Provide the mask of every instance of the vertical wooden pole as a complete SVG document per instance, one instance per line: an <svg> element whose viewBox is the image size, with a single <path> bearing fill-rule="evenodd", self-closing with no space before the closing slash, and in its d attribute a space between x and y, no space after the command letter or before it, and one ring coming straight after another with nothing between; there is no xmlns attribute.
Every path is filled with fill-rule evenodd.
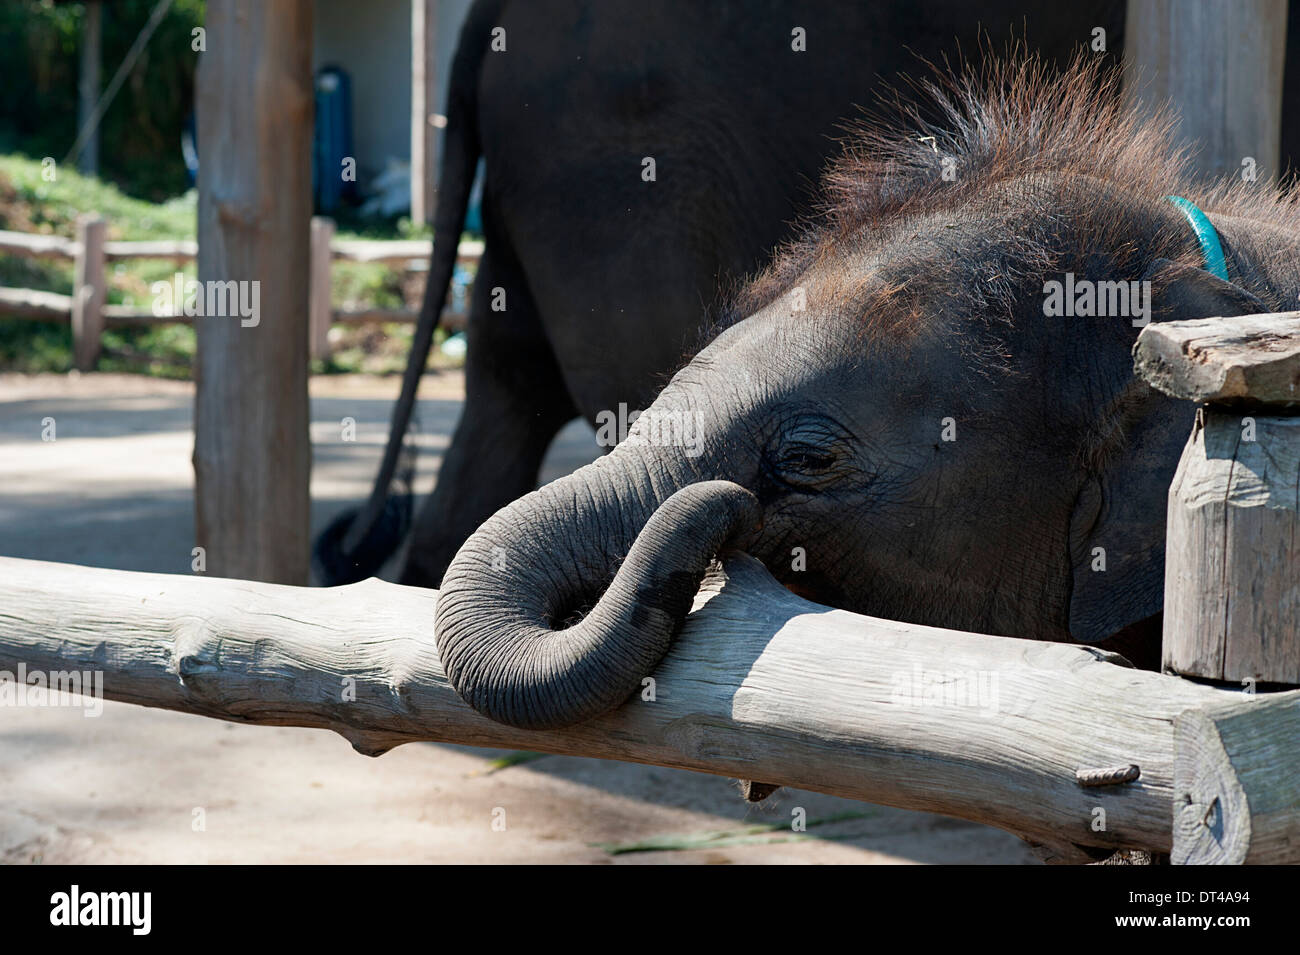
<svg viewBox="0 0 1300 955"><path fill-rule="evenodd" d="M203 149L199 175L199 280L209 303L239 291L242 304L258 303L256 316L229 307L196 320L198 343L195 416L196 533L210 575L306 585L309 565L308 294L311 203L310 150L313 115L311 0L209 0L206 11L207 49L200 57L197 81L198 141Z"/></svg>
<svg viewBox="0 0 1300 955"><path fill-rule="evenodd" d="M1143 329L1134 352L1134 371L1165 394L1201 403L1192 434L1183 452L1168 496L1163 633L1163 667L1179 674L1221 680L1300 685L1300 416L1300 312L1154 323Z"/></svg>
<svg viewBox="0 0 1300 955"><path fill-rule="evenodd" d="M90 125L100 93L102 14L102 3L96 0L84 4L84 19L78 92L78 131ZM77 160L78 170L85 175L96 175L98 170L98 150L99 138L97 122L86 139Z"/></svg>
<svg viewBox="0 0 1300 955"><path fill-rule="evenodd" d="M1178 112L1182 139L1197 149L1197 165L1208 175L1249 174L1260 180L1278 173L1283 68L1288 0L1129 0L1125 36L1126 84L1131 95L1151 106L1170 101Z"/></svg>
<svg viewBox="0 0 1300 955"><path fill-rule="evenodd" d="M331 245L335 232L335 222L327 217L313 217L311 223L309 321L310 355L311 359L324 359L328 357L330 349L328 337L332 318L331 283Z"/></svg>
<svg viewBox="0 0 1300 955"><path fill-rule="evenodd" d="M437 89L436 33L438 0L412 0L412 93L411 128L411 221L419 226L432 222L436 200L437 169L438 165L436 128L431 121L438 107Z"/></svg>
<svg viewBox="0 0 1300 955"><path fill-rule="evenodd" d="M74 366L79 371L93 370L101 348L101 337L104 324L103 309L106 297L106 283L104 249L106 222L96 214L88 213L78 217L76 231L78 245L74 266L74 283L71 319Z"/></svg>

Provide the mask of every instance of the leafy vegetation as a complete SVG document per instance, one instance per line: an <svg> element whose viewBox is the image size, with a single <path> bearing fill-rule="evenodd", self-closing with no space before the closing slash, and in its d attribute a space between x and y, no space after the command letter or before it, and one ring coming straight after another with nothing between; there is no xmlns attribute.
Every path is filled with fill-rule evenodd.
<svg viewBox="0 0 1300 955"><path fill-rule="evenodd" d="M129 195L159 201L183 193L191 185L180 148L182 130L191 111L197 54L192 47L192 30L204 24L205 0L175 0L134 68L104 116L100 129L100 173ZM35 158L51 157L61 163L77 137L79 59L86 3L54 3L49 0L8 0L0 5L0 153L19 152ZM148 18L157 0L117 0L102 4L102 84L106 86Z"/></svg>
<svg viewBox="0 0 1300 955"><path fill-rule="evenodd" d="M110 240L152 240L193 238L196 230L197 196L194 190L158 203L134 198L112 184L59 167L53 180L48 182L40 160L18 155L0 155L0 229L73 237L78 215L95 211L108 220ZM195 347L194 328L179 324L105 330L99 370L189 378ZM336 328L332 358L313 364L315 373L359 372L387 374L403 370L414 328L407 324L389 325ZM0 369L30 373L67 371L72 361L70 325L0 318ZM402 308L418 305L422 280L378 264L335 262L332 269L333 301L344 307ZM151 284L171 279L178 266L165 260L140 259L114 263L108 269L108 303L145 307L152 299ZM35 289L70 294L74 283L71 261L27 259L0 255L0 286ZM368 220L343 218L337 235L341 238L409 238L427 236L427 230L412 229L408 220ZM444 366L458 363L435 352L435 364ZM180 268L188 279L196 274L193 262Z"/></svg>

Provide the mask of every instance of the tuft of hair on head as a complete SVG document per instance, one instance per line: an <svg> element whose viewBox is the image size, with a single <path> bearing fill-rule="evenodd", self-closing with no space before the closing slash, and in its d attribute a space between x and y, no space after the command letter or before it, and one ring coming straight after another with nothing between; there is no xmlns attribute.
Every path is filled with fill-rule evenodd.
<svg viewBox="0 0 1300 955"><path fill-rule="evenodd" d="M1121 69L1083 51L1061 70L1015 45L1001 56L986 50L978 66L963 61L956 67L920 61L929 74L886 89L877 96L877 105L843 125L842 151L822 175L820 202L803 221L799 236L779 249L771 264L734 296L729 316L751 315L778 297L821 255L852 236L885 232L890 225L905 217L957 209L999 186L1040 176L1105 183L1157 205L1169 194L1185 195L1206 210L1264 220L1294 230L1300 223L1296 194L1284 194L1273 183L1209 182L1194 174L1190 150L1177 142L1170 108L1141 108L1123 95ZM941 175L945 163L957 171L953 177Z"/></svg>

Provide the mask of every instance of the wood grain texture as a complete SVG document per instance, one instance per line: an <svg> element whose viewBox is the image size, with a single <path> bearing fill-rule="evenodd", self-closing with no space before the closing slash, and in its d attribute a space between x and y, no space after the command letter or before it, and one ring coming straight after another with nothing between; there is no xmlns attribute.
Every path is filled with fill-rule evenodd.
<svg viewBox="0 0 1300 955"><path fill-rule="evenodd" d="M105 272L104 245L108 226L101 216L84 213L77 221L76 256L74 262L74 281L70 312L73 342L74 366L79 371L93 370L100 352L107 289Z"/></svg>
<svg viewBox="0 0 1300 955"><path fill-rule="evenodd" d="M326 217L314 216L311 220L310 231L309 356L313 359L327 359L330 352L329 333L332 320L331 247L336 228L334 220Z"/></svg>
<svg viewBox="0 0 1300 955"><path fill-rule="evenodd" d="M1266 696L1246 697L1227 703L1185 712L1175 720L1175 824L1172 862L1184 864L1294 864L1300 857L1300 746L1300 691Z"/></svg>
<svg viewBox="0 0 1300 955"><path fill-rule="evenodd" d="M1168 501L1163 654L1164 667L1177 673L1230 681L1254 680L1300 685L1300 418L1232 413L1209 406L1200 413L1173 480Z"/></svg>
<svg viewBox="0 0 1300 955"><path fill-rule="evenodd" d="M708 577L675 648L653 675L653 699L637 697L599 720L563 731L530 732L492 723L469 709L447 683L432 636L437 593L375 581L325 590L197 577L140 574L0 558L0 669L101 669L108 698L249 723L319 727L337 731L362 753L377 755L404 742L427 740L618 759L780 784L984 822L1020 835L1057 860L1087 860L1086 846L1170 851L1173 825L1174 719L1186 709L1235 698L1233 693L1119 665L1095 649L947 631L870 618L809 603L784 590L754 559L738 555ZM1132 764L1141 767L1138 781L1098 789L1078 785L1076 772Z"/></svg>
<svg viewBox="0 0 1300 955"><path fill-rule="evenodd" d="M1245 401L1284 407L1300 406L1300 311L1226 318L1213 318L1150 324L1141 331L1134 352L1134 370L1155 388L1174 397L1199 402Z"/></svg>
<svg viewBox="0 0 1300 955"><path fill-rule="evenodd" d="M1187 2L1183 0L1128 0L1125 36L1125 89L1140 102L1154 106L1171 102L1179 117L1179 135L1194 151L1198 169L1210 175L1241 174L1243 158L1253 158L1258 179L1278 175L1282 90L1287 14L1287 0L1233 0L1229 2Z"/></svg>
<svg viewBox="0 0 1300 955"><path fill-rule="evenodd" d="M310 148L313 113L311 1L299 0L262 3L251 0L212 0L207 8L208 51L200 58L197 79L198 139L204 150L198 181L199 279L202 283L235 281L259 284L260 318L248 326L240 315L206 316L195 321L197 336L194 464L197 544L205 549L208 572L223 576L306 584L309 565L308 253L311 209Z"/></svg>
<svg viewBox="0 0 1300 955"><path fill-rule="evenodd" d="M411 28L412 67L410 178L411 192L410 218L416 226L434 222L439 165L437 129L432 121L439 107L437 42L438 0L413 0Z"/></svg>

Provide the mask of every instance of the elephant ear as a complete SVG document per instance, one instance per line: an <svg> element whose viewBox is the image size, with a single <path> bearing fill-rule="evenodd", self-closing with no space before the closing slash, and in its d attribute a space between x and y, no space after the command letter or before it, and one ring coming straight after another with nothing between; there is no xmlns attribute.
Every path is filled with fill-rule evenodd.
<svg viewBox="0 0 1300 955"><path fill-rule="evenodd" d="M1076 499L1070 525L1070 555L1074 572L1068 624L1072 639L1095 644L1163 612L1165 521L1169 486L1193 422L1195 406L1160 394L1130 372L1130 381L1105 410L1094 444L1088 450L1090 475ZM1162 321L1253 314L1271 311L1265 303L1246 290L1196 267L1158 258L1143 277L1152 284L1151 320Z"/></svg>

